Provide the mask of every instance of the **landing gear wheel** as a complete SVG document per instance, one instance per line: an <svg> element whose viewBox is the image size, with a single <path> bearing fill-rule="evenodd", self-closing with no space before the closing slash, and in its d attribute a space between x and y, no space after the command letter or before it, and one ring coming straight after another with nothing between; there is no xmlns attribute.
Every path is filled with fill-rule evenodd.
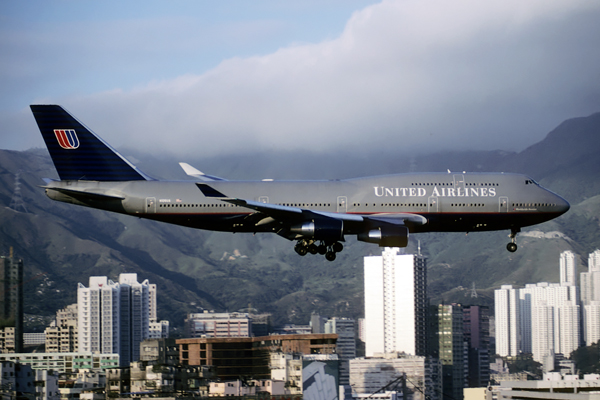
<svg viewBox="0 0 600 400"><path fill-rule="evenodd" d="M334 261L336 258L336 253L333 251L330 251L326 252L325 256L328 261Z"/></svg>
<svg viewBox="0 0 600 400"><path fill-rule="evenodd" d="M317 247L318 251L319 254L324 255L327 253L327 246L326 246L323 244L322 244Z"/></svg>
<svg viewBox="0 0 600 400"><path fill-rule="evenodd" d="M294 249L300 256L305 256L308 252L307 246L303 243L299 241L295 246Z"/></svg>
<svg viewBox="0 0 600 400"><path fill-rule="evenodd" d="M332 246L332 250L335 252L341 252L343 250L343 246L342 243L338 242L335 242Z"/></svg>
<svg viewBox="0 0 600 400"><path fill-rule="evenodd" d="M318 247L313 243L308 246L308 252L309 252L314 255L318 253Z"/></svg>
<svg viewBox="0 0 600 400"><path fill-rule="evenodd" d="M509 252L514 252L516 251L518 247L516 243L511 243L513 242L509 243L508 243L506 247Z"/></svg>
<svg viewBox="0 0 600 400"><path fill-rule="evenodd" d="M516 237L518 232L520 232L520 228L513 228L515 229L511 229L511 233L509 235L510 240L511 238L511 242L507 244L506 249L510 252L514 252L516 251L518 247L516 243Z"/></svg>

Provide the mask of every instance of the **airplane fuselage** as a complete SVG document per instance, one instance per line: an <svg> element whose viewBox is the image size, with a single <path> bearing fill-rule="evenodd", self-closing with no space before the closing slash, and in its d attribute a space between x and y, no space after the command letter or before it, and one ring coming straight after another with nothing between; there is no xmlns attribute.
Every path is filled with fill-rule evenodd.
<svg viewBox="0 0 600 400"><path fill-rule="evenodd" d="M569 203L559 196L543 188L525 175L496 173L413 173L328 181L229 181L202 173L188 164L181 163L182 169L195 180L181 181L159 181L148 176L58 105L32 105L31 108L61 181L48 180L45 188L48 196L56 200L199 229L232 232L272 232L290 240L296 240L295 251L300 255L320 253L332 262L342 249L346 235L356 235L357 239L384 247L407 247L410 233L427 232L466 232L510 229L511 242L506 246L510 252L517 251L516 234L523 227L540 223L559 216L569 209Z"/></svg>
<svg viewBox="0 0 600 400"><path fill-rule="evenodd" d="M396 214L418 214L428 219L424 225L408 225L410 233L427 232L464 232L513 229L536 224L552 219L566 211L568 203L555 194L541 187L525 175L497 173L418 173L326 181L233 181L211 182L210 186L230 196L249 199L259 202L330 213L392 217ZM47 194L52 199L200 229L234 232L271 232L275 227L262 216L257 216L255 210L207 197L199 190L194 181L129 181L125 182L57 181L47 187ZM358 234L363 228L359 222L345 221L344 234ZM91 197L53 190L63 188L107 197Z"/></svg>

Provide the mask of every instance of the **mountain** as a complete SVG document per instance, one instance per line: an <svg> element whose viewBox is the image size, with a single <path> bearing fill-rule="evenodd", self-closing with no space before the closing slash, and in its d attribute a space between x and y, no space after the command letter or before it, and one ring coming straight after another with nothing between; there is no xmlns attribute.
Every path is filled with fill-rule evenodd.
<svg viewBox="0 0 600 400"><path fill-rule="evenodd" d="M363 256L382 252L378 247L349 238L344 250L332 264L317 256L298 257L293 250L293 243L271 234L248 235L200 231L51 201L40 187L43 177L57 178L56 172L44 148L21 152L0 150L0 205L0 255L6 255L12 246L16 255L24 260L27 322L32 329L58 309L75 302L78 282L87 286L89 276L106 275L115 281L121 272L134 272L158 286L159 319L169 319L176 332L181 328L186 314L203 308L221 311L235 311L249 307L273 314L275 323L306 323L312 311L331 316L361 317L363 313ZM429 295L434 302L493 305L493 290L503 284L519 285L541 281L558 282L558 258L561 251L573 250L586 262L588 253L600 247L600 156L600 114L568 120L549 133L544 140L519 153L500 151L470 151L417 155L389 149L373 154L270 153L189 160L176 160L168 157L142 154L127 149L121 151L145 172L160 178L186 179L176 161L185 161L208 173L233 179L329 179L413 171L498 171L527 173L546 187L562 195L571 202L572 210L556 220L526 230L518 236L519 249L515 254L505 251L508 231L470 234L437 233L412 235L407 252L416 252L419 240L422 253L428 256ZM7 208L19 192L26 208ZM478 298L471 297L473 283L477 289Z"/></svg>

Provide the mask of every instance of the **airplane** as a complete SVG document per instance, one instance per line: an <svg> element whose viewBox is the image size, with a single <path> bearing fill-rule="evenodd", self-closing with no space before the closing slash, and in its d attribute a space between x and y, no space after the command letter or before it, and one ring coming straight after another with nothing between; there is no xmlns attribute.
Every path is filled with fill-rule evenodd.
<svg viewBox="0 0 600 400"><path fill-rule="evenodd" d="M185 173L194 179L185 181L167 181L154 179L144 173L59 105L31 105L32 111L59 176L60 180L46 179L44 188L48 197L55 200L198 229L231 232L272 232L296 243L294 249L300 256L319 253L331 262L342 249L346 236L356 235L357 240L375 244L381 247L407 247L410 234L424 232L466 232L510 230L510 241L505 248L512 253L517 250L516 235L524 227L541 223L557 217L568 211L570 206L566 200L540 185L526 175L510 173L469 173L463 172L409 173L338 180L306 181L261 180L257 181L231 181L205 174L186 163L180 163Z"/></svg>

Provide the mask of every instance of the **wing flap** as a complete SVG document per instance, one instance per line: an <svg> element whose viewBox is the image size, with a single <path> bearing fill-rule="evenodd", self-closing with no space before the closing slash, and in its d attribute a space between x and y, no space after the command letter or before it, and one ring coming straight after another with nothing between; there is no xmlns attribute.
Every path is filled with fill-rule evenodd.
<svg viewBox="0 0 600 400"><path fill-rule="evenodd" d="M427 218L419 214L403 213L397 213L393 214L383 214L371 215L365 218L371 221L376 222L378 221L392 224L401 225L411 224L419 226L427 224L428 222Z"/></svg>

